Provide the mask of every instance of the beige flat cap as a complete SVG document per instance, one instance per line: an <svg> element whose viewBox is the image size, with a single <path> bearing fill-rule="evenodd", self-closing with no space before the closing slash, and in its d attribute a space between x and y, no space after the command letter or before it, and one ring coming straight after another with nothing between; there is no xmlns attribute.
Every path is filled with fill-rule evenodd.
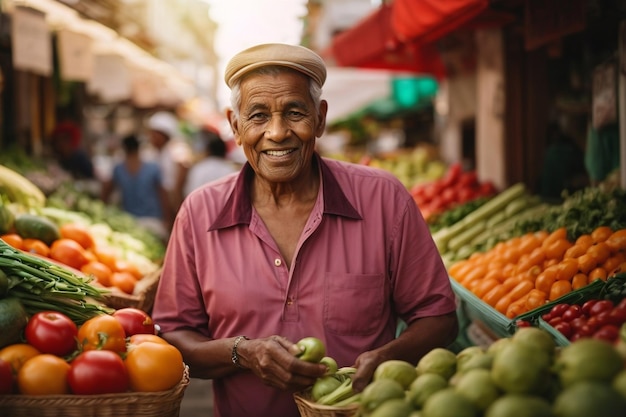
<svg viewBox="0 0 626 417"><path fill-rule="evenodd" d="M318 82L321 87L324 83L326 78L326 67L322 58L317 54L304 46L274 43L255 45L240 52L231 59L227 65L224 78L227 85L231 88L237 80L250 71L264 66L275 65L288 67L301 72Z"/></svg>

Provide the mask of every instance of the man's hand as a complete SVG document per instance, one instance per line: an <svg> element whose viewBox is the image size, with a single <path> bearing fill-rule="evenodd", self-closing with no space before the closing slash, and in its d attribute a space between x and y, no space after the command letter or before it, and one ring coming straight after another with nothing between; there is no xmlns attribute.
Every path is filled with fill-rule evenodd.
<svg viewBox="0 0 626 417"><path fill-rule="evenodd" d="M316 379L324 375L326 371L326 366L322 364L306 362L295 357L300 351L297 345L281 336L272 336L267 338L242 341L239 345L238 350L242 366L248 369L260 378L267 385L284 390L298 391L314 384Z"/></svg>

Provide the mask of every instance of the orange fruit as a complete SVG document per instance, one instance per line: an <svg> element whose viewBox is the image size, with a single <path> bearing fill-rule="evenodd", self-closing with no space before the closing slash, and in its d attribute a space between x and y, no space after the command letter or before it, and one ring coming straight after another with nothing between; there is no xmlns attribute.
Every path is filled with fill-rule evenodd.
<svg viewBox="0 0 626 417"><path fill-rule="evenodd" d="M50 258L76 269L80 270L82 266L89 262L84 248L77 242L71 239L62 238L53 242L50 249Z"/></svg>
<svg viewBox="0 0 626 417"><path fill-rule="evenodd" d="M488 292L496 286L500 284L498 280L494 278L479 280L477 286L474 287L472 291L477 297L481 298Z"/></svg>
<svg viewBox="0 0 626 417"><path fill-rule="evenodd" d="M575 244L580 245L587 249L595 242L590 234L583 234L576 239Z"/></svg>
<svg viewBox="0 0 626 417"><path fill-rule="evenodd" d="M604 268L600 267L597 267L590 271L588 275L588 282L590 283L598 279L603 280L601 281L606 281L607 277L607 272Z"/></svg>
<svg viewBox="0 0 626 417"><path fill-rule="evenodd" d="M134 290L137 281L135 277L131 273L127 272L114 272L111 274L110 281L111 285L119 289L123 292L128 294L132 294Z"/></svg>
<svg viewBox="0 0 626 417"><path fill-rule="evenodd" d="M603 242L607 240L613 233L613 231L610 227L606 226L600 226L598 227L592 231L591 236L595 244L596 243Z"/></svg>
<svg viewBox="0 0 626 417"><path fill-rule="evenodd" d="M564 256L567 250L574 245L565 238L562 239L556 239L551 242L544 247L545 252L548 259L556 259L560 261Z"/></svg>
<svg viewBox="0 0 626 417"><path fill-rule="evenodd" d="M0 237L3 241L14 248L19 249L23 249L23 239L19 234L13 233L8 233L10 234L5 234L1 236Z"/></svg>
<svg viewBox="0 0 626 417"><path fill-rule="evenodd" d="M31 253L35 253L43 256L48 257L50 253L50 247L44 242L38 239L32 239L28 238L23 240L23 250Z"/></svg>
<svg viewBox="0 0 626 417"><path fill-rule="evenodd" d="M108 266L111 270L115 271L116 269L117 258L118 258L116 251L112 248L108 247L102 247L100 246L94 249L93 250L93 254L94 253L98 261Z"/></svg>
<svg viewBox="0 0 626 417"><path fill-rule="evenodd" d="M621 229L614 232L611 236L607 238L605 242L613 252L615 252L626 249L626 229Z"/></svg>
<svg viewBox="0 0 626 417"><path fill-rule="evenodd" d="M556 280L571 280L579 271L578 261L575 259L569 258L561 261L556 267L557 271L555 276Z"/></svg>
<svg viewBox="0 0 626 417"><path fill-rule="evenodd" d="M571 258L577 258L586 253L588 246L587 246L583 244L576 243L568 249L566 251L564 255L564 259Z"/></svg>
<svg viewBox="0 0 626 417"><path fill-rule="evenodd" d="M543 240L542 245L545 248L555 241L560 240L567 239L567 229L564 227L560 227L549 233L547 237Z"/></svg>
<svg viewBox="0 0 626 417"><path fill-rule="evenodd" d="M552 285L550 289L549 296L549 300L552 301L572 291L572 285L570 281L560 280L556 280Z"/></svg>
<svg viewBox="0 0 626 417"><path fill-rule="evenodd" d="M535 281L535 288L541 291L546 294L549 294L551 287L556 280L556 268L548 268L540 273L537 277Z"/></svg>
<svg viewBox="0 0 626 417"><path fill-rule="evenodd" d="M70 364L60 357L50 354L40 354L26 361L21 368L17 375L17 381L20 393L27 395L61 395L70 393L70 389L67 380L67 375L70 368Z"/></svg>
<svg viewBox="0 0 626 417"><path fill-rule="evenodd" d="M622 252L617 252L611 256L603 263L601 265L605 270L610 272L614 270L620 265L624 262L626 261L626 253Z"/></svg>
<svg viewBox="0 0 626 417"><path fill-rule="evenodd" d="M92 235L87 228L81 225L73 223L68 223L59 227L60 234L62 238L71 239L77 242L85 249L89 249L95 246L93 235Z"/></svg>
<svg viewBox="0 0 626 417"><path fill-rule="evenodd" d="M89 276L93 276L97 281L100 284L107 287L111 286L111 276L113 272L108 266L98 261L90 261L81 267L81 272Z"/></svg>
<svg viewBox="0 0 626 417"><path fill-rule="evenodd" d="M577 258L577 260L579 267L579 271L585 274L587 274L599 264L593 255L589 253L586 253Z"/></svg>
<svg viewBox="0 0 626 417"><path fill-rule="evenodd" d="M15 374L17 374L25 362L31 358L41 354L36 348L29 344L23 343L18 343L16 344L12 344L0 349L0 358L10 364Z"/></svg>
<svg viewBox="0 0 626 417"><path fill-rule="evenodd" d="M522 236L520 242L519 246L519 250L523 253L531 253L535 249L541 246L541 240L533 233L529 233Z"/></svg>
<svg viewBox="0 0 626 417"><path fill-rule="evenodd" d="M579 289L585 286L589 283L587 275L582 273L577 273L572 279L572 289L575 290Z"/></svg>
<svg viewBox="0 0 626 417"><path fill-rule="evenodd" d="M137 280L142 279L143 275L137 266L131 262L124 260L119 260L119 258L116 262L116 266L115 271L120 272L128 272L132 274Z"/></svg>
<svg viewBox="0 0 626 417"><path fill-rule="evenodd" d="M600 242L593 245L587 250L587 254L590 254L598 265L604 263L611 255L611 251L608 245L604 242Z"/></svg>

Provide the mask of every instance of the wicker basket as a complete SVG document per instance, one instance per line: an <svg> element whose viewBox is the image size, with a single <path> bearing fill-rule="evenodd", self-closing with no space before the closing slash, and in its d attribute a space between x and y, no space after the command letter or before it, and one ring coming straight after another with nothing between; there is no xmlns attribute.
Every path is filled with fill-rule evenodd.
<svg viewBox="0 0 626 417"><path fill-rule="evenodd" d="M45 396L23 395L0 395L0 415L8 417L128 417L178 417L185 390L189 383L189 370L186 366L183 377L177 386L167 391L155 392L132 392L117 394L87 395L55 395Z"/></svg>
<svg viewBox="0 0 626 417"><path fill-rule="evenodd" d="M134 289L133 294L128 294L116 289L112 289L110 293L106 294L104 298L104 304L115 309L119 309L129 307L137 308L151 314L161 273L161 268L160 268L148 274L138 281Z"/></svg>
<svg viewBox="0 0 626 417"><path fill-rule="evenodd" d="M304 417L359 417L359 404L357 403L342 407L329 406L317 404L311 400L310 391L306 391L295 393L293 396L301 416Z"/></svg>

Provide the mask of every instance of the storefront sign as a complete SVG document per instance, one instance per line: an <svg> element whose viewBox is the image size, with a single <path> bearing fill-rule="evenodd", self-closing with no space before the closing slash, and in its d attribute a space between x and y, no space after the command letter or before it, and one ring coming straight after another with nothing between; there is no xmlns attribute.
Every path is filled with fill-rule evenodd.
<svg viewBox="0 0 626 417"><path fill-rule="evenodd" d="M51 38L44 14L33 9L21 7L16 7L12 17L12 34L11 32L13 65L17 70L28 71L44 76L50 76L52 73L52 57Z"/></svg>
<svg viewBox="0 0 626 417"><path fill-rule="evenodd" d="M89 36L71 31L62 29L57 33L57 42L59 54L60 75L62 79L70 81L87 81L92 77L93 67L92 40Z"/></svg>
<svg viewBox="0 0 626 417"><path fill-rule="evenodd" d="M527 50L532 50L570 34L583 30L586 25L586 0L526 0L525 5L525 46Z"/></svg>

